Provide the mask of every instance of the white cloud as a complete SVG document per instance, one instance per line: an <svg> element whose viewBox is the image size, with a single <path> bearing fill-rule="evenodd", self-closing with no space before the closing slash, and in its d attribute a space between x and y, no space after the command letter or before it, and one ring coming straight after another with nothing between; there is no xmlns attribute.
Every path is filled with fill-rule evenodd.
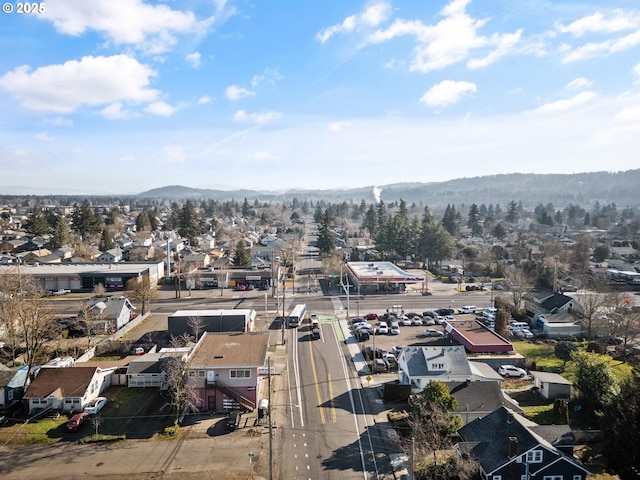
<svg viewBox="0 0 640 480"><path fill-rule="evenodd" d="M185 58L185 59L189 65L195 68L196 68L200 67L201 63L201 54L198 52L192 52L194 53L187 54Z"/></svg>
<svg viewBox="0 0 640 480"><path fill-rule="evenodd" d="M577 108L588 103L597 97L596 93L592 91L583 91L570 98L547 103L541 106L534 111L541 113L554 113L563 112Z"/></svg>
<svg viewBox="0 0 640 480"><path fill-rule="evenodd" d="M391 11L391 6L385 2L381 2L373 5L367 8L359 14L346 17L341 23L333 25L324 29L317 33L316 37L321 43L325 43L333 36L340 33L349 33L363 27L375 27L379 25L388 18Z"/></svg>
<svg viewBox="0 0 640 480"><path fill-rule="evenodd" d="M168 117L174 114L177 110L177 108L160 101L154 102L148 105L144 110L146 112L155 115Z"/></svg>
<svg viewBox="0 0 640 480"><path fill-rule="evenodd" d="M204 95L200 97L197 102L199 104L208 104L214 101L214 99L209 96L205 95Z"/></svg>
<svg viewBox="0 0 640 480"><path fill-rule="evenodd" d="M257 152L256 152L251 155L251 159L258 162L263 162L276 161L281 159L281 157L277 155L267 151L259 151Z"/></svg>
<svg viewBox="0 0 640 480"><path fill-rule="evenodd" d="M62 117L57 117L46 121L48 123L55 126L61 126L66 127L73 126L74 122L70 119L69 119Z"/></svg>
<svg viewBox="0 0 640 480"><path fill-rule="evenodd" d="M62 113L69 113L83 106L92 106L108 104L120 101L124 101L136 103L153 101L159 95L157 90L149 88L150 80L156 73L149 67L126 55L117 55L108 57L85 56L80 60L71 60L61 64L45 66L32 70L27 66L21 66L0 77L0 87L18 99L23 107L36 111L50 111Z"/></svg>
<svg viewBox="0 0 640 480"><path fill-rule="evenodd" d="M126 109L123 109L123 106L121 102L116 102L106 107L100 112L103 117L110 120L114 120L127 119L133 116L132 112Z"/></svg>
<svg viewBox="0 0 640 480"><path fill-rule="evenodd" d="M521 31L503 34L494 34L489 37L479 35L477 31L487 23L488 19L475 19L469 16L465 10L470 0L453 0L439 12L444 18L434 25L428 25L418 20L396 19L388 28L374 32L368 39L373 43L382 43L404 35L415 37L416 41L410 66L410 70L424 73L445 68L456 63L468 60L468 64L470 68L484 67L515 50L519 46L521 39ZM467 60L473 51L483 52L489 50L482 58Z"/></svg>
<svg viewBox="0 0 640 480"><path fill-rule="evenodd" d="M228 86L225 91L225 94L228 99L232 101L236 101L242 98L255 95L255 93L249 90L239 86L235 85Z"/></svg>
<svg viewBox="0 0 640 480"><path fill-rule="evenodd" d="M162 148L160 157L163 163L172 164L181 164L186 162L187 156L184 147L180 145L167 145Z"/></svg>
<svg viewBox="0 0 640 480"><path fill-rule="evenodd" d="M149 53L160 53L168 50L177 43L177 34L194 34L199 35L205 33L214 21L213 17L199 21L191 11L184 12L172 9L166 4L151 5L140 0L114 0L95 2L79 2L75 0L57 0L47 4L47 13L41 18L51 21L58 32L74 36L79 36L90 30L98 32L117 45L132 45Z"/></svg>
<svg viewBox="0 0 640 480"><path fill-rule="evenodd" d="M435 107L444 107L456 103L467 93L474 93L477 91L477 87L474 83L463 81L459 81L445 80L433 86L421 97L419 102L428 106Z"/></svg>
<svg viewBox="0 0 640 480"><path fill-rule="evenodd" d="M347 126L347 122L341 121L337 121L329 124L327 128L328 128L328 131L334 133L338 133L344 130Z"/></svg>
<svg viewBox="0 0 640 480"><path fill-rule="evenodd" d="M36 140L43 142L50 142L54 140L54 138L46 132L41 132L35 135Z"/></svg>
<svg viewBox="0 0 640 480"><path fill-rule="evenodd" d="M579 90L590 87L592 84L592 82L586 78L582 77L580 77L573 80L566 85L567 90Z"/></svg>
<svg viewBox="0 0 640 480"><path fill-rule="evenodd" d="M572 34L576 37L580 37L588 33L611 33L634 29L640 27L640 16L634 12L626 12L620 9L615 9L610 12L608 16L601 12L597 12L591 15L583 17L567 25L557 23L556 28L559 32Z"/></svg>
<svg viewBox="0 0 640 480"><path fill-rule="evenodd" d="M257 113L248 113L244 110L238 110L234 115L234 121L239 122L243 122L254 123L260 125L273 121L281 117L281 112L270 111Z"/></svg>
<svg viewBox="0 0 640 480"><path fill-rule="evenodd" d="M133 154L126 154L119 157L119 161L123 163L133 164L136 163L137 159L135 155Z"/></svg>
<svg viewBox="0 0 640 480"><path fill-rule="evenodd" d="M276 69L266 68L263 73L254 76L250 82L253 87L257 87L261 83L266 82L271 85L274 85L283 78L281 74Z"/></svg>
<svg viewBox="0 0 640 480"><path fill-rule="evenodd" d="M562 60L564 64L596 57L606 56L630 49L640 44L640 29L628 35L616 39L597 42L588 43L572 50L567 50Z"/></svg>

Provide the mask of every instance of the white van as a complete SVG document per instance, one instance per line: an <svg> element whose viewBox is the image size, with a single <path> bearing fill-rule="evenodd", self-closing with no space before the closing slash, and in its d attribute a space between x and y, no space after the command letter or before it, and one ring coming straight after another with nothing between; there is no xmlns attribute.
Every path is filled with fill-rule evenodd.
<svg viewBox="0 0 640 480"><path fill-rule="evenodd" d="M529 324L526 322L512 322L509 326L510 331L525 329L529 330Z"/></svg>
<svg viewBox="0 0 640 480"><path fill-rule="evenodd" d="M466 305L468 306L463 306L458 309L458 313L461 314L466 314L470 313L475 314L477 310L477 306L473 305Z"/></svg>

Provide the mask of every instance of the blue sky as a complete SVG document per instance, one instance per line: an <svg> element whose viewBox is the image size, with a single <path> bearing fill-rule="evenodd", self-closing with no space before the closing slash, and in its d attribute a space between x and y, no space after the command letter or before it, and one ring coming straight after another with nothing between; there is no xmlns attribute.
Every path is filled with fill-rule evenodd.
<svg viewBox="0 0 640 480"><path fill-rule="evenodd" d="M402 182L427 182L504 173L567 173L628 170L640 167L640 4L634 0L586 1L564 0L339 1L131 0L47 0L42 13L13 12L0 14L0 190L46 193L135 193L163 185L271 190L356 187Z"/></svg>

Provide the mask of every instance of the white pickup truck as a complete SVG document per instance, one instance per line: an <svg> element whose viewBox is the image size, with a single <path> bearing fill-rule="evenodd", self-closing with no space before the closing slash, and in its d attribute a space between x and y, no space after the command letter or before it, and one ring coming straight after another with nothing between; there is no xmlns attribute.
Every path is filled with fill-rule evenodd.
<svg viewBox="0 0 640 480"><path fill-rule="evenodd" d="M50 294L54 296L59 296L71 293L71 291L67 289L59 289L54 291L53 292L52 290Z"/></svg>

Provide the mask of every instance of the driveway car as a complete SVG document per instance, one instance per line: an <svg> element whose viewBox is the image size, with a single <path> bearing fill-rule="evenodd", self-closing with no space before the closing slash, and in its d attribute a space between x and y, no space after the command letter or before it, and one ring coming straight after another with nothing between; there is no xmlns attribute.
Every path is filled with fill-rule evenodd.
<svg viewBox="0 0 640 480"><path fill-rule="evenodd" d="M238 410L234 410L229 413L229 417L227 419L227 429L231 431L235 430L239 428L242 414L242 412Z"/></svg>
<svg viewBox="0 0 640 480"><path fill-rule="evenodd" d="M438 330L432 329L427 329L425 330L424 330L423 334L428 337L441 337L443 336L443 332Z"/></svg>
<svg viewBox="0 0 640 480"><path fill-rule="evenodd" d="M89 418L89 414L82 412L71 417L71 418L66 424L66 429L69 431L78 431L82 424L84 424Z"/></svg>
<svg viewBox="0 0 640 480"><path fill-rule="evenodd" d="M498 370L498 373L504 377L508 378L512 377L516 377L520 378L526 376L526 371L520 368L513 365L501 365Z"/></svg>
<svg viewBox="0 0 640 480"><path fill-rule="evenodd" d="M84 408L84 412L90 415L94 415L100 412L101 409L106 405L107 401L107 397L98 397L87 404Z"/></svg>

